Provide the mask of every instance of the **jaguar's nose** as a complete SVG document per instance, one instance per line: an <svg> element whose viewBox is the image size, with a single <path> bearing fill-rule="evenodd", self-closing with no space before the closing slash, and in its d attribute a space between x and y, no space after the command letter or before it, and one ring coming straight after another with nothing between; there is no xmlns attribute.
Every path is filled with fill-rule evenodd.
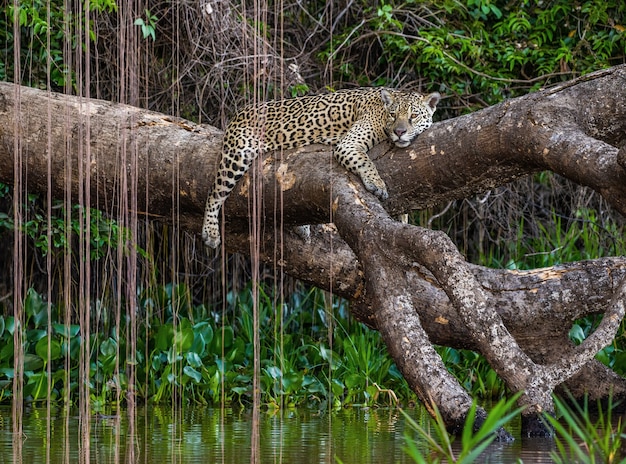
<svg viewBox="0 0 626 464"><path fill-rule="evenodd" d="M395 134L400 137L401 136L407 132L406 129L399 127L394 129Z"/></svg>

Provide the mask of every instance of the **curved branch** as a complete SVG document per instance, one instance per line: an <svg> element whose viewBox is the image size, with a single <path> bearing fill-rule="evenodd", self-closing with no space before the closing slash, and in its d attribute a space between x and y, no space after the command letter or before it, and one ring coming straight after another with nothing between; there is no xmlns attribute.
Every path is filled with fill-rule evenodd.
<svg viewBox="0 0 626 464"><path fill-rule="evenodd" d="M626 291L626 279L623 279L621 284L615 292L610 302L601 322L594 332L590 335L577 347L569 353L563 355L560 359L549 365L545 366L545 374L548 378L549 385L554 388L575 374L586 364L593 359L596 354L602 349L609 345L615 336L625 313Z"/></svg>

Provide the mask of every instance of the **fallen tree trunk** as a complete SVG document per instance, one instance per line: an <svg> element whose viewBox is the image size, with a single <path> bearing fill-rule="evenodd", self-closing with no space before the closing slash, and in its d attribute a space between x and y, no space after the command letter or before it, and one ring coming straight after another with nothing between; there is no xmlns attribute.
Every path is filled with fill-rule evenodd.
<svg viewBox="0 0 626 464"><path fill-rule="evenodd" d="M380 330L400 370L423 401L436 403L451 428L460 426L473 399L448 372L431 344L470 348L482 353L511 390L523 392L524 426L528 435L548 433L538 419L541 413L553 411L551 392L564 386L577 394L626 396L626 382L592 359L597 351L611 342L623 315L626 292L626 260L622 257L599 259L526 272L489 269L467 263L443 233L391 221L393 215L473 195L522 176L549 169L599 192L618 211L626 214L626 154L618 149L626 144L626 66L620 66L465 116L436 124L405 150L381 144L371 152L391 195L383 205L365 191L359 181L335 165L329 148L316 146L266 157L256 175L263 185L258 250L262 259L282 267L296 277L349 299L353 314L365 324ZM165 221L177 220L186 229L199 232L204 202L219 159L221 132L149 111L111 103L48 93L4 83L0 85L0 181L12 183L17 152L22 170L28 173L28 190L42 192L49 188L54 197L64 197L67 184L78 202L81 189L88 188L99 207L115 215L124 213L116 199L125 184L137 193L137 209ZM256 193L248 175L226 202L226 249L250 254L250 198ZM577 348L567 338L573 321L588 314L605 314L599 328ZM335 223L314 228L308 244L282 226ZM91 182L81 186L73 173L82 168Z"/></svg>

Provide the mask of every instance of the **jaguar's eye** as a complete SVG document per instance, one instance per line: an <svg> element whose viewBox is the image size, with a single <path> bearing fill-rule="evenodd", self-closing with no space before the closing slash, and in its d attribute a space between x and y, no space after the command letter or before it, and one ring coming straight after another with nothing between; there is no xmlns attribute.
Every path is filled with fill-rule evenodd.
<svg viewBox="0 0 626 464"><path fill-rule="evenodd" d="M418 114L417 113L413 113L410 115L410 119L414 120L414 119L418 118Z"/></svg>

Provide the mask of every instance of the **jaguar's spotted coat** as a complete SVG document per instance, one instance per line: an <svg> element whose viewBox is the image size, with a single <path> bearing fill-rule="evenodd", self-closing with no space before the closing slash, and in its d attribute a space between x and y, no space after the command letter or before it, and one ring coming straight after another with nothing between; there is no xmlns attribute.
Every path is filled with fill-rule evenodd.
<svg viewBox="0 0 626 464"><path fill-rule="evenodd" d="M215 248L220 244L219 215L222 206L238 180L244 175L260 152L275 150L280 148L287 149L313 144L336 144L334 152L337 161L351 172L358 175L367 189L383 200L389 196L385 184L367 153L375 145L388 138L399 147L406 147L422 132L432 124L432 117L440 98L438 93L426 95L383 88L360 88L349 90L343 90L327 94L272 101L247 107L240 111L229 124L225 132L220 166L206 205L202 235L205 245Z"/></svg>

